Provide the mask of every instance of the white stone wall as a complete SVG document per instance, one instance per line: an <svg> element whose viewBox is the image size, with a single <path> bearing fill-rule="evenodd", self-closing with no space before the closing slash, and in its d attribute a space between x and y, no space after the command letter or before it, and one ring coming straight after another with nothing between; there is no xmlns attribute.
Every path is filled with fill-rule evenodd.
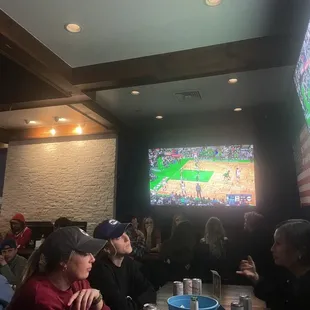
<svg viewBox="0 0 310 310"><path fill-rule="evenodd" d="M15 212L23 213L28 221L53 221L63 215L73 220L88 221L88 232L92 233L94 226L104 219L113 217L115 213L115 186L116 164L116 137L95 136L97 138L91 137L61 138L50 140L35 140L9 143L3 194L3 201L1 213L0 229L1 233L7 229L7 222Z"/></svg>

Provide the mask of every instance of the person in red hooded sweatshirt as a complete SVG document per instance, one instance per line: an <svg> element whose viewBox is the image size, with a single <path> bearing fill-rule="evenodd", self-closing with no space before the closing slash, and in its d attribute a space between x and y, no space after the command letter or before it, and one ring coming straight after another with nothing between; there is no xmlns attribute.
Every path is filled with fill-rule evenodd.
<svg viewBox="0 0 310 310"><path fill-rule="evenodd" d="M26 226L25 218L24 218L23 214L19 213L16 213L12 218L10 221L11 231L7 233L5 240L6 239L14 239L16 242L18 250L19 249L27 247L31 239L32 232L31 229Z"/></svg>

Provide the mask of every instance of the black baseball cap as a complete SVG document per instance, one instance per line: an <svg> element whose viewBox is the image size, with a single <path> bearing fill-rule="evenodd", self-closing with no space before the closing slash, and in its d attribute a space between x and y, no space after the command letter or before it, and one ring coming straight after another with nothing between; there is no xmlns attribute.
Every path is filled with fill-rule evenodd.
<svg viewBox="0 0 310 310"><path fill-rule="evenodd" d="M78 227L73 226L66 227L60 228L49 235L43 243L41 247L41 251L47 259L55 259L59 260L64 259L68 259L73 251L84 253L90 253L95 255L106 245L107 241L103 239L96 239L90 236L84 231Z"/></svg>
<svg viewBox="0 0 310 310"><path fill-rule="evenodd" d="M11 248L16 249L17 247L16 241L13 239L6 239L1 243L0 248L2 250L4 250L6 248Z"/></svg>
<svg viewBox="0 0 310 310"><path fill-rule="evenodd" d="M132 225L129 223L121 223L118 221L114 219L109 219L111 220L106 220L101 223L95 228L94 233L94 237L97 238L107 240L114 239L119 237L125 232L129 225Z"/></svg>

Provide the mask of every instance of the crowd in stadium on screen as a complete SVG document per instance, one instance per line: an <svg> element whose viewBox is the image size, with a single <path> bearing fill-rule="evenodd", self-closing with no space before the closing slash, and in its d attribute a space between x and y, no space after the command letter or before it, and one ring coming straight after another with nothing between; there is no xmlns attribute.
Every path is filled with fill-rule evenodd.
<svg viewBox="0 0 310 310"><path fill-rule="evenodd" d="M149 162L151 168L158 168L158 158L161 157L163 166L168 167L172 163L176 162L182 158L196 158L200 160L211 160L215 159L226 160L253 160L253 146L251 145L248 146L244 145L235 145L231 146L216 146L185 148L181 148L167 149L163 148L153 149L149 150Z"/></svg>
<svg viewBox="0 0 310 310"><path fill-rule="evenodd" d="M160 195L153 191L150 198L152 206L153 205L173 205L194 206L216 206L223 205L221 206L228 204L223 200L218 200L214 198L204 197L201 199L191 196L184 197L184 196L178 194L172 193L169 195Z"/></svg>

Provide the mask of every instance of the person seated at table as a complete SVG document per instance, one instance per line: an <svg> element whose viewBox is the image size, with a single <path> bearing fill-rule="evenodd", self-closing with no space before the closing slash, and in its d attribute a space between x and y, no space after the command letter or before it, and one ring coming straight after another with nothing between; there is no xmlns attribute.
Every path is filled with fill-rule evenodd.
<svg viewBox="0 0 310 310"><path fill-rule="evenodd" d="M210 270L217 270L221 275L223 277L227 275L227 261L226 263L228 238L226 236L224 228L220 219L215 217L211 217L207 222L205 226L205 232L204 237L200 240L200 244L196 248L195 255L195 259L197 263L196 269L200 269L202 275L206 276L206 280L211 280L211 275Z"/></svg>
<svg viewBox="0 0 310 310"><path fill-rule="evenodd" d="M54 223L54 230L56 230L60 228L65 227L72 226L72 221L65 217L61 217L57 219Z"/></svg>
<svg viewBox="0 0 310 310"><path fill-rule="evenodd" d="M145 237L142 231L138 229L139 224L137 219L138 218L134 217L131 220L131 224L128 228L126 232L128 236L130 239L132 250L131 256L135 259L139 260L142 259L145 253L146 249Z"/></svg>
<svg viewBox="0 0 310 310"><path fill-rule="evenodd" d="M201 239L201 243L207 245L208 247L209 256L215 259L219 259L227 257L226 256L226 247L228 240L226 236L224 228L221 221L216 217L211 217L207 222L205 226L205 234L203 238Z"/></svg>
<svg viewBox="0 0 310 310"><path fill-rule="evenodd" d="M251 280L254 286L254 292L257 297L265 301L267 305L271 310L306 309L310 309L310 222L300 219L295 220L289 220L279 224L274 233L274 243L271 249L275 264L282 267L266 277L262 277L257 271L255 263L250 255L247 260L242 260L240 264L240 270L236 273L246 277Z"/></svg>
<svg viewBox="0 0 310 310"><path fill-rule="evenodd" d="M158 228L155 227L153 218L151 217L147 217L143 219L143 222L142 231L145 237L146 250L151 253L158 253L160 249L161 241L161 234Z"/></svg>
<svg viewBox="0 0 310 310"><path fill-rule="evenodd" d="M15 240L11 239L5 239L1 244L0 267L0 273L5 276L9 283L13 285L18 285L21 279L22 273L28 261L23 257L17 254L17 246Z"/></svg>
<svg viewBox="0 0 310 310"><path fill-rule="evenodd" d="M130 224L121 223L113 219L104 221L95 228L94 233L94 237L109 240L107 245L98 256L97 260L92 269L89 279L92 286L100 290L107 304L113 310L137 310L142 308L145 303L156 303L156 291L142 274L136 261L129 257L132 250L130 240L125 231Z"/></svg>
<svg viewBox="0 0 310 310"><path fill-rule="evenodd" d="M252 257L256 264L257 271L262 275L268 274L273 268L272 256L270 250L272 243L272 232L268 228L263 215L256 212L248 212L244 214L244 229L246 233L243 240L242 247L242 254L247 256L249 255Z"/></svg>
<svg viewBox="0 0 310 310"><path fill-rule="evenodd" d="M171 279L178 280L183 278L187 276L193 256L193 250L196 243L195 237L194 230L192 225L184 214L180 213L175 215L173 219L172 233L170 239L169 239L162 243L160 251L160 257L171 266L169 269Z"/></svg>
<svg viewBox="0 0 310 310"><path fill-rule="evenodd" d="M10 302L13 296L14 292L11 286L8 282L6 278L4 276L0 275L0 310L6 309L6 308Z"/></svg>
<svg viewBox="0 0 310 310"><path fill-rule="evenodd" d="M13 239L16 241L17 247L18 249L22 249L27 247L29 244L31 240L32 233L31 229L26 226L26 224L25 217L20 213L16 213L12 218L10 221L11 231L7 233L5 239Z"/></svg>
<svg viewBox="0 0 310 310"><path fill-rule="evenodd" d="M92 238L79 228L73 226L58 229L49 235L41 246L33 253L29 259L23 275L21 283L14 296L7 310L19 310L23 309L28 310L65 310L69 309L92 310L107 310L111 309L103 302L102 296L98 290L91 288L87 278L95 260L94 256L106 245L106 241Z"/></svg>

